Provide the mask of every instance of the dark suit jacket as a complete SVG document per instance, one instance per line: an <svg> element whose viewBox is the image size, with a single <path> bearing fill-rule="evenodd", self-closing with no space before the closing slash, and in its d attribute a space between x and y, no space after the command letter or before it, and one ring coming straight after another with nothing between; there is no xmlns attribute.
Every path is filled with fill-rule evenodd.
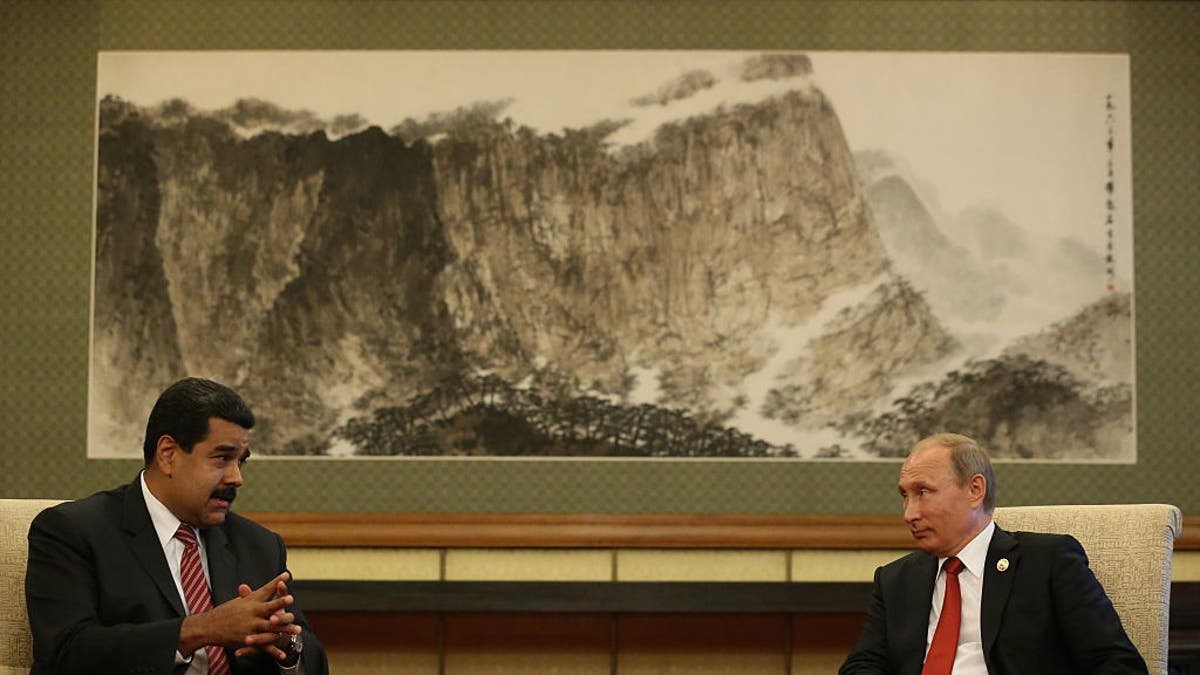
<svg viewBox="0 0 1200 675"><path fill-rule="evenodd" d="M167 675L176 672L175 652L185 611L148 512L138 479L131 484L47 509L36 517L30 527L26 595L34 645L34 665L30 675L73 675L89 673L100 675ZM258 588L286 569L286 549L280 536L245 518L229 512L224 525L203 530L215 605L234 598L240 582ZM304 630L303 659L307 675L327 675L328 667L323 648L312 633L297 605L290 607ZM264 654L235 660L232 649L227 651L234 674L278 675L277 661Z"/></svg>
<svg viewBox="0 0 1200 675"><path fill-rule="evenodd" d="M986 664L990 675L1063 675L1147 673L1147 666L1126 635L1112 604L1087 564L1086 556L1078 541L1071 536L1020 532L1010 533L996 527L987 555L981 602L981 633ZM923 662L938 559L918 551L876 570L873 593L863 633L839 672L843 674L875 673L901 675L919 675ZM1002 557L1009 561L1008 569L1001 573L995 566Z"/></svg>

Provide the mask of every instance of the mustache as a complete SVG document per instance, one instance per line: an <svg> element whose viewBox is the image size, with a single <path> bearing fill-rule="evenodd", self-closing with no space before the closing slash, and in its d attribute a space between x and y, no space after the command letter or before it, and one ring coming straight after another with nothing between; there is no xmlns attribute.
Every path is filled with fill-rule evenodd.
<svg viewBox="0 0 1200 675"><path fill-rule="evenodd" d="M236 499L237 493L237 488L229 486L231 487L220 488L212 492L211 498L224 500L231 503Z"/></svg>

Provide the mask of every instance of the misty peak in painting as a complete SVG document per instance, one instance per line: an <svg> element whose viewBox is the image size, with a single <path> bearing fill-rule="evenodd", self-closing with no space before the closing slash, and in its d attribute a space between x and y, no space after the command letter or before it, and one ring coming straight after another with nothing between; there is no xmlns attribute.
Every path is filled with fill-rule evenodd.
<svg viewBox="0 0 1200 675"><path fill-rule="evenodd" d="M235 386L257 410L256 455L880 458L901 455L915 438L949 427L978 436L1002 458L1133 460L1131 291L1096 292L1106 266L1099 249L1067 233L1042 252L1038 235L993 207L950 211L915 170L882 149L855 150L812 57L802 54L726 54L726 61L675 65L658 78L613 93L616 107L586 122L548 130L520 118L524 93L462 100L454 107L382 120L365 110L332 114L248 94L214 109L180 95L135 102L114 85L99 101L96 240L89 449L91 456L134 456L144 413L163 384L185 374L209 376ZM1042 266L1091 289L1034 305L1030 298Z"/></svg>

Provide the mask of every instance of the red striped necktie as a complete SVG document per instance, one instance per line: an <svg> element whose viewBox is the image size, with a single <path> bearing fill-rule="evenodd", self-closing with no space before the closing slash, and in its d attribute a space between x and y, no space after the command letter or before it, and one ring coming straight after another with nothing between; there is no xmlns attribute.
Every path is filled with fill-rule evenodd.
<svg viewBox="0 0 1200 675"><path fill-rule="evenodd" d="M951 675L957 650L961 617L961 593L958 575L964 568L963 563L956 556L946 560L943 566L946 576L946 585L944 599L932 642L922 670L922 675Z"/></svg>
<svg viewBox="0 0 1200 675"><path fill-rule="evenodd" d="M211 592L204 574L199 555L199 545L194 531L190 525L181 523L175 535L185 546L180 561L180 573L189 615L204 612L212 609ZM208 675L230 675L231 670L224 649L219 646L206 646L205 650L208 658Z"/></svg>

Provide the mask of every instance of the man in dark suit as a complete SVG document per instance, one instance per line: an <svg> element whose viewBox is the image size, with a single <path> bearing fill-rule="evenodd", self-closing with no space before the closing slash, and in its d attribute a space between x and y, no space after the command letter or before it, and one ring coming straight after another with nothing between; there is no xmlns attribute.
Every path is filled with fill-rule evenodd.
<svg viewBox="0 0 1200 675"><path fill-rule="evenodd" d="M163 391L149 417L144 445L145 468L132 483L42 511L30 526L26 595L34 645L33 675L119 674L258 675L327 675L326 655L287 590L286 549L280 536L229 510L243 482L242 465L249 456L249 431L254 425L253 413L233 390L208 380L187 377Z"/></svg>
<svg viewBox="0 0 1200 675"><path fill-rule="evenodd" d="M1071 536L1004 531L992 523L997 482L988 456L972 439L954 434L938 434L916 443L900 472L899 491L904 503L904 518L920 550L876 570L872 600L862 635L839 671L843 674L950 675L1063 675L1147 673L1145 662L1129 640L1108 597L1089 568L1082 546Z"/></svg>

